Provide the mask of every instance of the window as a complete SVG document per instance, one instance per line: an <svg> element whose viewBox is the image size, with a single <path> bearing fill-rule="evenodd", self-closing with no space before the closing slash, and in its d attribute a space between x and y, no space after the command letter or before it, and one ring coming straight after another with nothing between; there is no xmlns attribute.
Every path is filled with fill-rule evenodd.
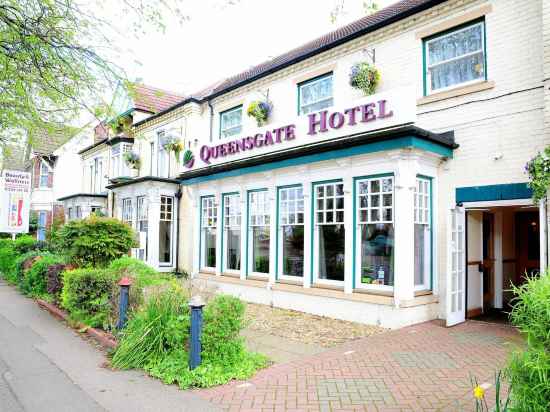
<svg viewBox="0 0 550 412"><path fill-rule="evenodd" d="M279 188L279 205L280 215L279 228L280 236L279 245L281 264L281 275L294 278L299 277L303 277L304 271L304 205L303 190L301 186Z"/></svg>
<svg viewBox="0 0 550 412"><path fill-rule="evenodd" d="M136 203L136 209L137 229L139 236L139 247L137 250L137 258L146 262L147 258L147 243L148 221L147 208L145 196L138 196Z"/></svg>
<svg viewBox="0 0 550 412"><path fill-rule="evenodd" d="M150 171L149 175L152 176L153 176L153 165L155 153L154 142L150 142Z"/></svg>
<svg viewBox="0 0 550 412"><path fill-rule="evenodd" d="M68 207L67 214L67 216L68 220L72 220L73 218L73 209L72 207Z"/></svg>
<svg viewBox="0 0 550 412"><path fill-rule="evenodd" d="M124 153L132 151L132 145L130 144L119 143L111 147L111 157L112 177L114 178L118 177L129 176L130 172L129 167L124 160Z"/></svg>
<svg viewBox="0 0 550 412"><path fill-rule="evenodd" d="M224 226L223 241L225 246L224 255L225 253L224 269L231 271L239 271L241 266L241 219L240 196L239 194L224 194L223 199Z"/></svg>
<svg viewBox="0 0 550 412"><path fill-rule="evenodd" d="M425 66L426 70L425 77L426 94L437 91L444 90L459 85L465 85L477 81L486 79L485 32L484 22L482 21L427 39L424 43Z"/></svg>
<svg viewBox="0 0 550 412"><path fill-rule="evenodd" d="M299 114L305 114L322 110L333 105L333 77L331 73L319 77L302 83L298 85Z"/></svg>
<svg viewBox="0 0 550 412"><path fill-rule="evenodd" d="M172 241L173 201L173 197L165 196L161 196L159 231L159 260L160 264L170 265L172 261Z"/></svg>
<svg viewBox="0 0 550 412"><path fill-rule="evenodd" d="M49 185L49 168L45 161L41 161L40 170L39 182L39 186L42 188L48 187Z"/></svg>
<svg viewBox="0 0 550 412"><path fill-rule="evenodd" d="M102 207L98 206L92 206L91 209L91 214L95 214L96 215L101 216L103 212L102 211Z"/></svg>
<svg viewBox="0 0 550 412"><path fill-rule="evenodd" d="M38 221L37 240L40 241L45 241L46 239L46 234L47 216L47 212L45 211L39 211L38 214Z"/></svg>
<svg viewBox="0 0 550 412"><path fill-rule="evenodd" d="M82 217L82 215L81 206L76 206L75 210L76 212L76 219L81 219Z"/></svg>
<svg viewBox="0 0 550 412"><path fill-rule="evenodd" d="M270 238L270 214L269 193L266 189L259 191L254 191L249 193L249 228L250 272L258 274L269 274Z"/></svg>
<svg viewBox="0 0 550 412"><path fill-rule="evenodd" d="M202 247L201 256L201 266L212 269L216 267L216 239L217 217L217 206L215 202L215 198L212 196L201 198L201 243Z"/></svg>
<svg viewBox="0 0 550 412"><path fill-rule="evenodd" d="M414 196L414 218L415 226L414 230L415 272L414 276L416 289L427 289L431 286L429 284L431 268L431 184L430 180L423 178L417 178Z"/></svg>
<svg viewBox="0 0 550 412"><path fill-rule="evenodd" d="M169 142L169 138L166 135L164 131L158 133L157 168L157 176L162 177L169 178L170 162L170 155L169 151L164 146Z"/></svg>
<svg viewBox="0 0 550 412"><path fill-rule="evenodd" d="M314 189L315 200L314 207L315 225L314 242L317 255L317 266L315 272L318 279L322 281L344 281L345 243L344 216L344 194L342 181L329 183L315 184Z"/></svg>
<svg viewBox="0 0 550 412"><path fill-rule="evenodd" d="M393 176L360 179L356 180L356 206L358 250L357 257L357 266L360 272L356 279L356 286L393 289L394 275L394 231L393 208Z"/></svg>
<svg viewBox="0 0 550 412"><path fill-rule="evenodd" d="M124 200L123 198L122 211L122 221L128 224L128 225L132 226L133 221L132 200L131 198L125 198Z"/></svg>
<svg viewBox="0 0 550 412"><path fill-rule="evenodd" d="M220 138L225 138L237 135L241 133L242 129L242 106L239 106L220 113Z"/></svg>

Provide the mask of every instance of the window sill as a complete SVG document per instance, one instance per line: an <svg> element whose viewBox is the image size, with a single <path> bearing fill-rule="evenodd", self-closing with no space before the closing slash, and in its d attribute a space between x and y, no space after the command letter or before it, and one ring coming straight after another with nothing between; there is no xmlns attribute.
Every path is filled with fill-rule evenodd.
<svg viewBox="0 0 550 412"><path fill-rule="evenodd" d="M481 81L481 82L440 92L437 92L427 96L417 99L417 104L418 106L444 100L451 98L469 94L491 89L495 87L495 81Z"/></svg>
<svg viewBox="0 0 550 412"><path fill-rule="evenodd" d="M226 277L236 278L240 279L240 275L241 274L237 273L224 272L220 275Z"/></svg>

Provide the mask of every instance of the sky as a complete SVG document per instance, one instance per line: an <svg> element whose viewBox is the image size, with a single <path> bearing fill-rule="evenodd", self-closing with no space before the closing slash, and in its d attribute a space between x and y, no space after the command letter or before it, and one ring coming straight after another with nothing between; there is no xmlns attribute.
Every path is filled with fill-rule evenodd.
<svg viewBox="0 0 550 412"><path fill-rule="evenodd" d="M182 0L182 12L190 18L183 22L171 16L164 16L165 28L164 33L152 28L146 28L146 34L137 38L128 34L114 40L121 51L117 62L126 70L131 79L139 79L146 84L184 94L195 92L212 83L237 73L298 46L363 16L363 0L345 0L343 12L335 23L331 23L331 12L339 0ZM128 33L125 18L111 11L112 4L96 12L108 18L120 33ZM380 9L397 0L377 0Z"/></svg>

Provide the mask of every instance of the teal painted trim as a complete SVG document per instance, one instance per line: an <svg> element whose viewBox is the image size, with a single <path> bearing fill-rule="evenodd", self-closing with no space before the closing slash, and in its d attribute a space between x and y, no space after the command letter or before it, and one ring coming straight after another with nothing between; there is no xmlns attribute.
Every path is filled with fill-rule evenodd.
<svg viewBox="0 0 550 412"><path fill-rule="evenodd" d="M250 272L251 272L249 266L250 262L249 261L249 246L250 238L249 234L250 230L250 196L252 193L263 192L269 190L266 188L262 188L258 189L252 189L247 191L246 219L246 239L245 260L246 264L245 269L245 274L247 278Z"/></svg>
<svg viewBox="0 0 550 412"><path fill-rule="evenodd" d="M429 186L430 194L429 192L430 212L430 290L433 290L434 272L434 237L433 214L433 177L419 174L417 174L417 178L423 179L429 181Z"/></svg>
<svg viewBox="0 0 550 412"><path fill-rule="evenodd" d="M340 178L336 178L338 179L333 179L318 181L312 182L313 186L324 184L335 183L341 182L344 180Z"/></svg>
<svg viewBox="0 0 550 412"><path fill-rule="evenodd" d="M279 186L276 189L276 230L275 237L276 235L275 256L275 280L279 280L279 231L280 209L279 203L280 195L280 190L283 189L297 187L302 187L302 184L293 184L289 185Z"/></svg>
<svg viewBox="0 0 550 412"><path fill-rule="evenodd" d="M222 139L221 133L222 131L222 115L231 111L241 108L241 125L242 127L243 113L243 105L241 104L242 105L238 105L226 110L219 112L219 128L218 126L219 132L219 139Z"/></svg>
<svg viewBox="0 0 550 412"><path fill-rule="evenodd" d="M357 288L356 283L356 276L357 266L356 262L357 258L357 202L357 182L361 180L374 179L384 177L393 177L396 175L392 172L388 172L386 173L382 173L369 175L359 176L353 178L353 222L352 261L352 288L355 289ZM394 191L393 195L395 201L395 182L393 182ZM394 212L395 202L392 207Z"/></svg>
<svg viewBox="0 0 550 412"><path fill-rule="evenodd" d="M221 212L221 243L220 260L221 258L220 265L220 272L223 273L224 271L224 240L225 236L224 232L225 212L225 197L227 196L236 195L240 195L240 192L233 191L233 192L222 193L221 195L222 199L221 206L222 207ZM242 215L241 217L241 226L242 224Z"/></svg>
<svg viewBox="0 0 550 412"><path fill-rule="evenodd" d="M302 115L301 110L301 90L302 86L304 86L317 80L319 80L326 77L333 77L333 71L329 71L329 72L319 75L304 81L298 83L297 86L297 113L299 116ZM334 94L333 92L333 96L334 98Z"/></svg>
<svg viewBox="0 0 550 412"><path fill-rule="evenodd" d="M532 190L527 183L514 183L510 184L502 184L482 186L464 187L460 187L456 188L456 202L459 203L467 202L490 201L505 200L528 199L532 198L533 195Z"/></svg>
<svg viewBox="0 0 550 412"><path fill-rule="evenodd" d="M200 199L199 209L200 207L199 216L199 272L202 267L203 267L203 263L202 242L202 211L203 213L202 203L203 199L209 198L213 198L216 196L212 195L205 195L207 196L201 196Z"/></svg>
<svg viewBox="0 0 550 412"><path fill-rule="evenodd" d="M188 185L206 182L229 177L234 177L249 174L312 163L358 155L410 147L417 148L435 153L447 157L452 158L453 150L440 144L411 136L406 136L400 138L372 143L304 156L252 166L214 174L181 180L181 185Z"/></svg>
<svg viewBox="0 0 550 412"><path fill-rule="evenodd" d="M486 82L488 78L488 74L487 55L487 42L486 27L486 23L484 17L483 20L483 32L484 52L484 76Z"/></svg>
<svg viewBox="0 0 550 412"><path fill-rule="evenodd" d="M427 70L427 66L426 43L426 39L422 39L422 63L423 91L423 96L427 96L427 77L428 73Z"/></svg>

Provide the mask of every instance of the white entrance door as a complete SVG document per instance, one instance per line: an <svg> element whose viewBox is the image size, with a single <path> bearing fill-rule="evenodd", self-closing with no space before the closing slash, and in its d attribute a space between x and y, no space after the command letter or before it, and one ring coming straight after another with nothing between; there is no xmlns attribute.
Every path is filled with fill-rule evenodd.
<svg viewBox="0 0 550 412"><path fill-rule="evenodd" d="M450 234L448 242L448 262L446 296L447 307L446 314L446 326L452 326L465 321L466 308L465 307L465 213L464 208L458 206L451 210L450 223Z"/></svg>

